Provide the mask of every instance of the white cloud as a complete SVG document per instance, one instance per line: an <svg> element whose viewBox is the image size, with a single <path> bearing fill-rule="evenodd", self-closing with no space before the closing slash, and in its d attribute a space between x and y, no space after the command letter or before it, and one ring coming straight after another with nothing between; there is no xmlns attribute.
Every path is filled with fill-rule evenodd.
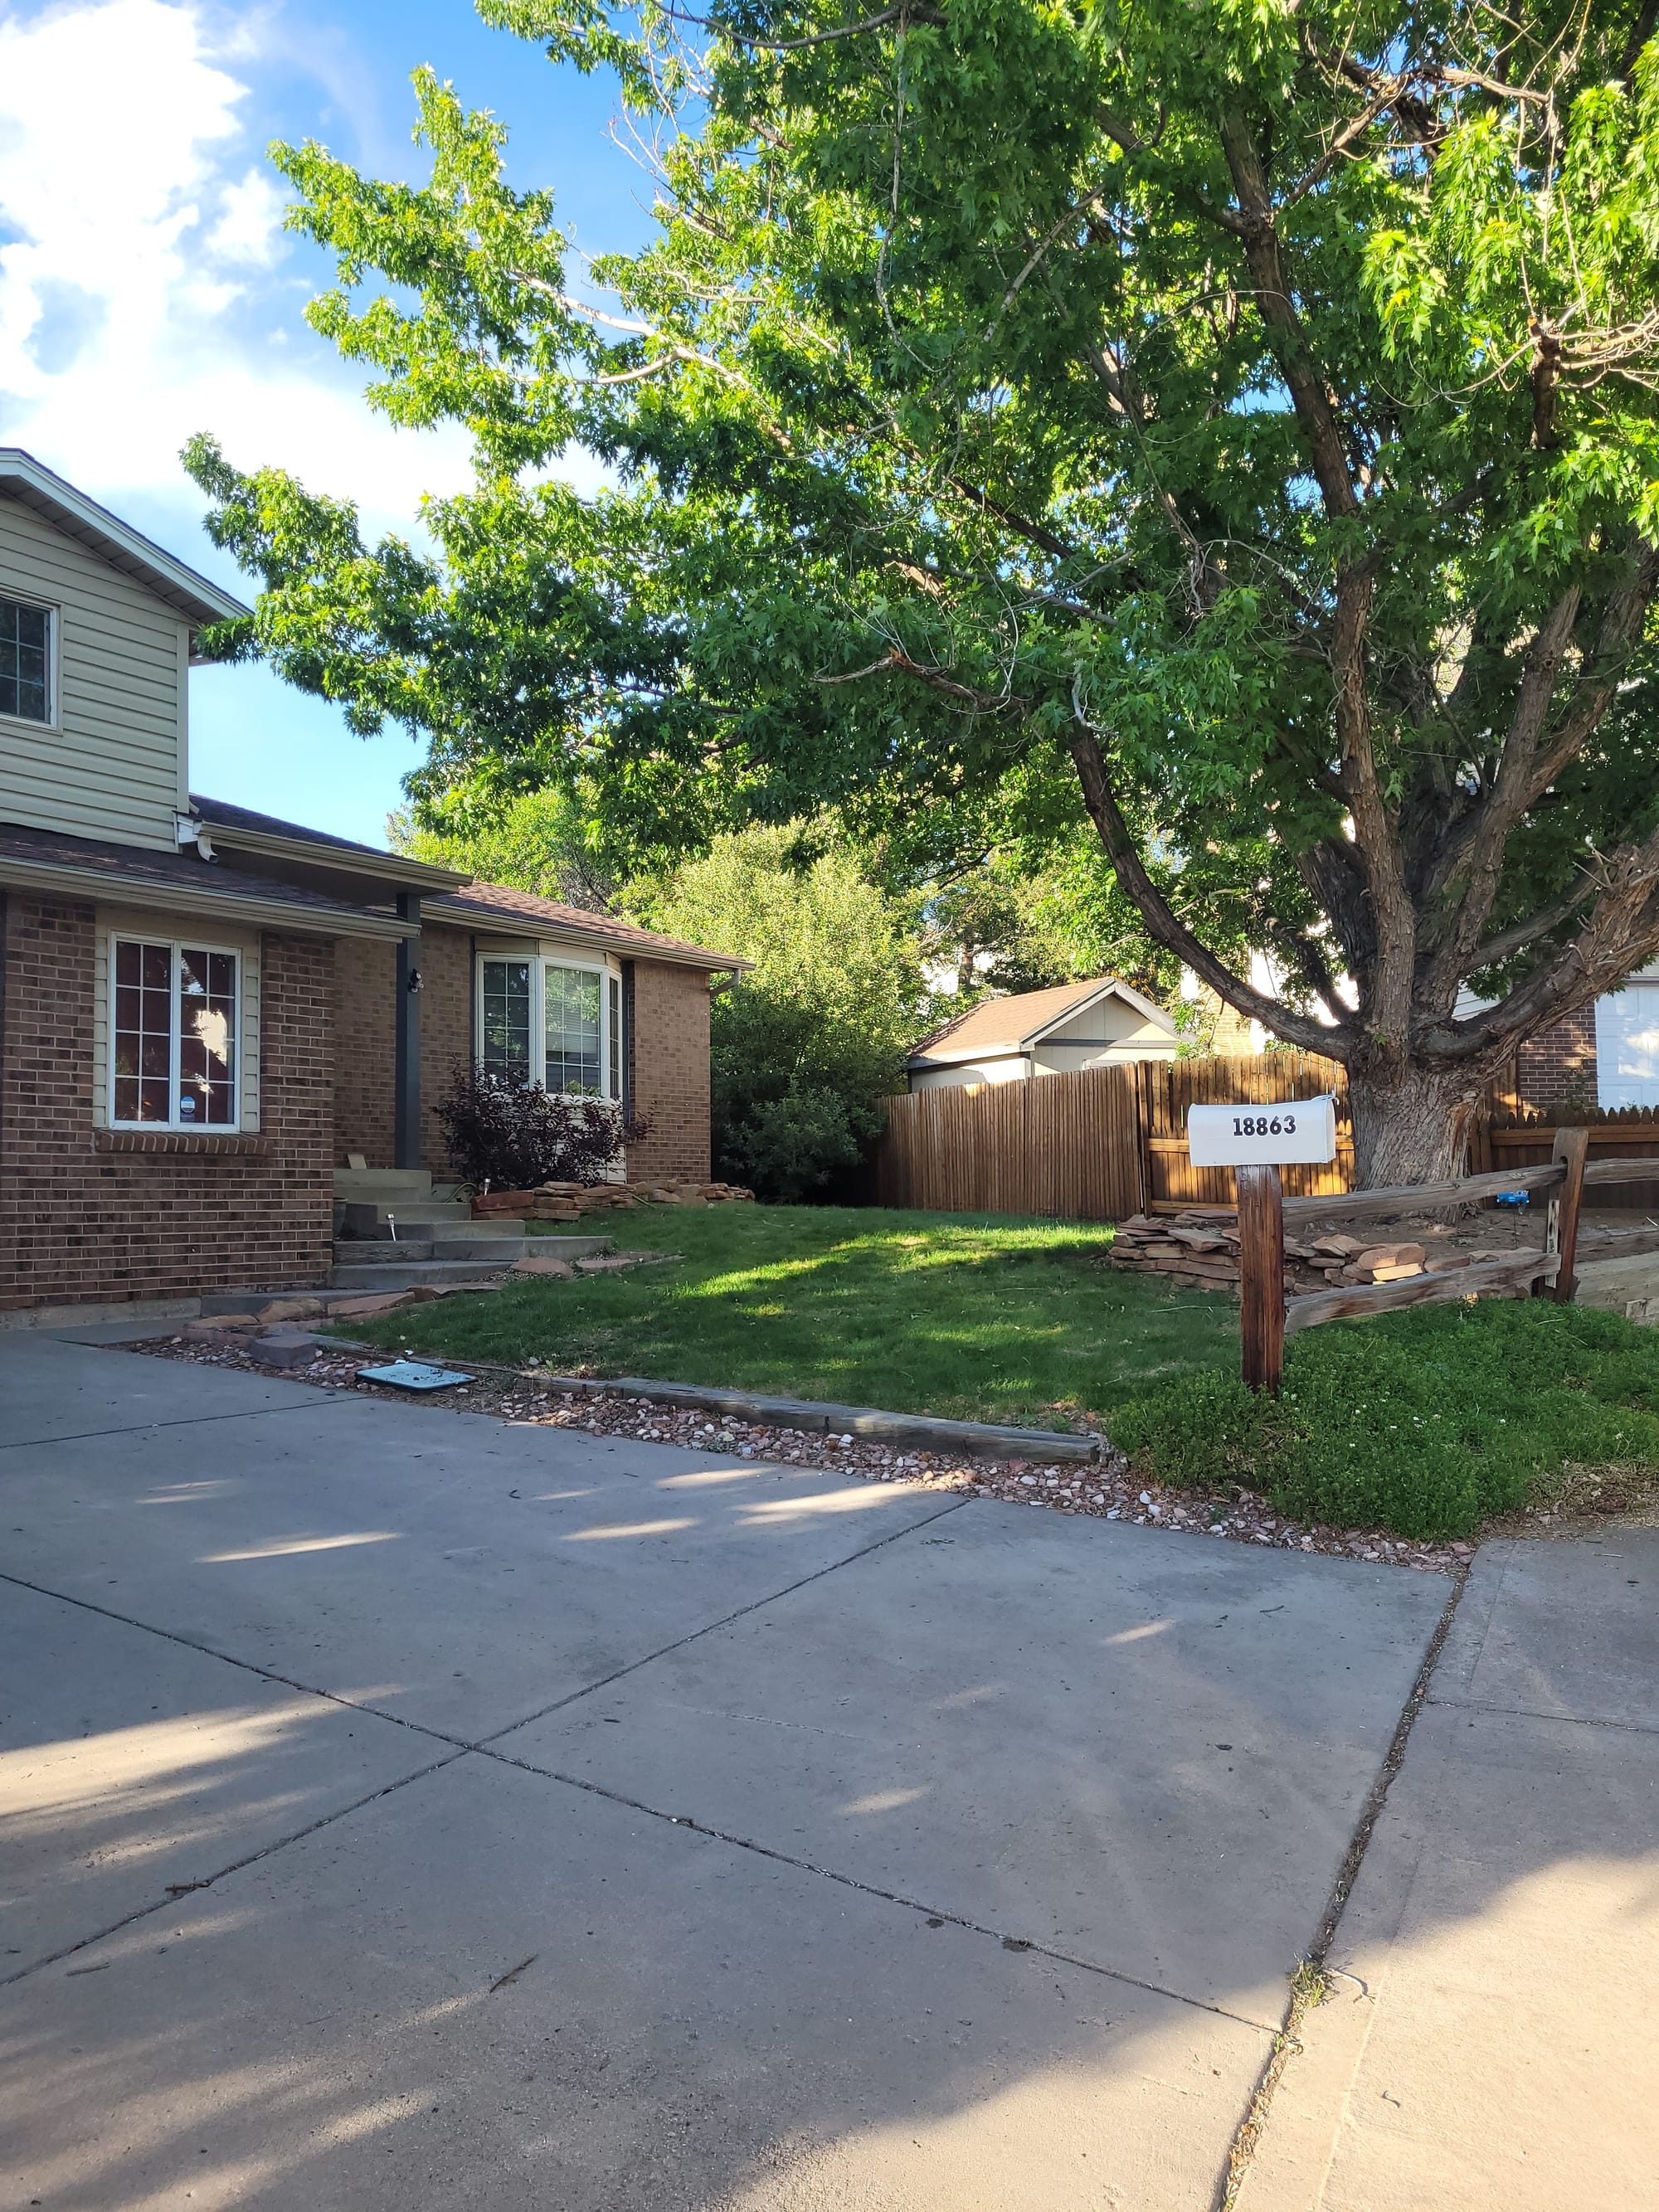
<svg viewBox="0 0 1659 2212"><path fill-rule="evenodd" d="M258 22L222 25L203 0L105 0L22 11L0 3L0 442L21 444L88 490L116 504L137 494L192 514L201 504L175 458L192 431L212 430L241 466L270 462L292 469L317 489L358 498L371 528L409 525L422 490L449 491L467 480L462 436L401 433L369 413L352 378L301 325L302 273L283 264L294 249L281 232L281 184L259 165L242 117L258 61Z"/></svg>
<svg viewBox="0 0 1659 2212"><path fill-rule="evenodd" d="M222 213L206 240L207 250L216 258L261 269L273 265L281 252L284 200L271 178L260 169L252 169L239 181L227 185L221 198Z"/></svg>

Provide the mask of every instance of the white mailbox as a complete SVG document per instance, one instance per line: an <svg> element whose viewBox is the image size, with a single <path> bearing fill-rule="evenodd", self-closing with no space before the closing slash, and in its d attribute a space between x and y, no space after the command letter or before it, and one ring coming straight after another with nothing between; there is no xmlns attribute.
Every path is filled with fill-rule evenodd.
<svg viewBox="0 0 1659 2212"><path fill-rule="evenodd" d="M1336 1156L1334 1101L1328 1096L1305 1101L1291 1101L1262 1105L1242 1104L1194 1105L1188 1109L1188 1135L1190 1162L1194 1168L1328 1163Z"/></svg>

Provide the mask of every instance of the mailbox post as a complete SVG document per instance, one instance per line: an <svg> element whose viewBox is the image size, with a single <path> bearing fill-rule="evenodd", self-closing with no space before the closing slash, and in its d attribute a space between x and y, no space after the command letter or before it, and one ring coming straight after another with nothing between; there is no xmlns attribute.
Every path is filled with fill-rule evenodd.
<svg viewBox="0 0 1659 2212"><path fill-rule="evenodd" d="M1193 1106L1188 1115L1188 1153L1194 1167L1231 1167L1235 1174L1240 1240L1242 1373L1249 1388L1277 1395L1281 1384L1285 1331L1284 1255L1281 1164L1326 1164L1335 1157L1334 1101L1328 1097L1262 1105L1240 1104Z"/></svg>

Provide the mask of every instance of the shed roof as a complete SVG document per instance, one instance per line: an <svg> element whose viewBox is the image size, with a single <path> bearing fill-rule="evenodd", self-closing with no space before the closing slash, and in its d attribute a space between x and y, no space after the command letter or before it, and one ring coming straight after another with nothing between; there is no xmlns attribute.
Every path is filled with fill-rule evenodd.
<svg viewBox="0 0 1659 2212"><path fill-rule="evenodd" d="M1176 1035L1175 1021L1161 1008L1121 979L1107 976L1024 994L1002 995L981 1000L921 1040L912 1050L908 1065L913 1068L952 1064L988 1054L1010 1054L1027 1051L1051 1030L1103 999L1117 996L1168 1035Z"/></svg>

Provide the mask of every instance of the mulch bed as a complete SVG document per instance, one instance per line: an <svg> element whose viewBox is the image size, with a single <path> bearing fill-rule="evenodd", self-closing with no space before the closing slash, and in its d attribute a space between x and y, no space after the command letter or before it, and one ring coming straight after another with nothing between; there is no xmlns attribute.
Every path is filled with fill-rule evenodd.
<svg viewBox="0 0 1659 2212"><path fill-rule="evenodd" d="M1215 1492L1144 1484L1115 1453L1093 1466L1045 1466L1035 1461L961 1461L946 1453L904 1451L855 1438L713 1418L633 1396L562 1393L524 1370L469 1369L476 1379L440 1397L419 1399L357 1380L360 1368L386 1364L389 1353L326 1349L305 1368L283 1370L286 1378L331 1390L489 1415L514 1423L617 1437L836 1473L873 1481L903 1481L1073 1515L1152 1526L1218 1539L1442 1571L1459 1571L1473 1554L1473 1544L1426 1545L1380 1532L1309 1526L1284 1519L1264 1498L1232 1485ZM191 1344L176 1336L131 1346L132 1351L206 1366L269 1373L249 1352Z"/></svg>

